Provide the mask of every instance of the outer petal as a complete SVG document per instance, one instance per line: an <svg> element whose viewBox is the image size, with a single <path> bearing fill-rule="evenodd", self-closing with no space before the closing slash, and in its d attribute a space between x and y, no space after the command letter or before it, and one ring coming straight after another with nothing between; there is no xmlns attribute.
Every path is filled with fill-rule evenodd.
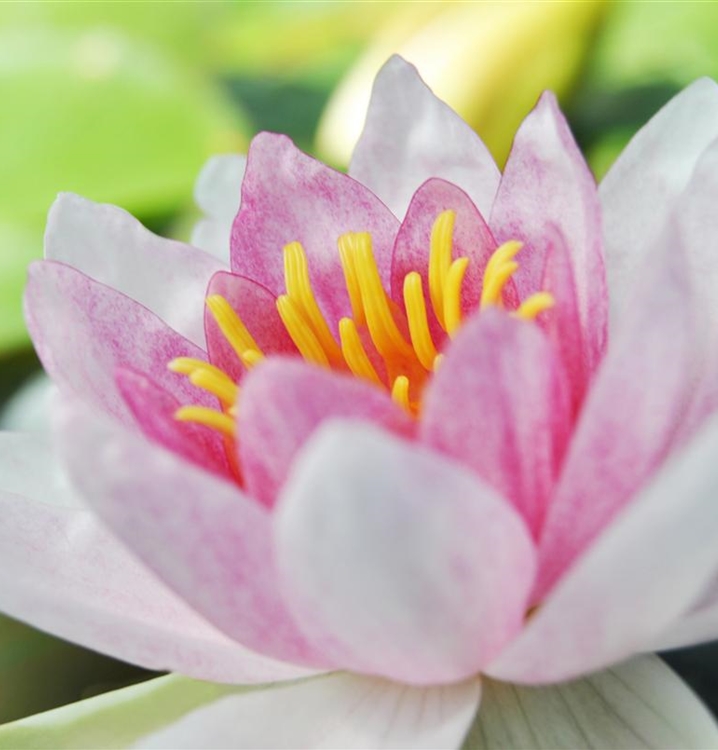
<svg viewBox="0 0 718 750"><path fill-rule="evenodd" d="M601 183L600 195L604 216L604 235L608 278L611 291L612 318L617 319L625 302L631 299L632 291L640 272L663 229L663 220L686 186L701 155L711 142L718 137L718 85L705 77L691 85L662 108L632 140Z"/></svg>
<svg viewBox="0 0 718 750"><path fill-rule="evenodd" d="M31 266L25 300L27 322L39 356L45 368L58 385L127 423L134 422L115 382L115 372L118 366L129 366L149 376L183 403L201 403L212 407L216 402L190 385L184 377L168 372L166 363L178 356L203 357L203 352L170 328L151 312L129 298L61 263L42 261Z"/></svg>
<svg viewBox="0 0 718 750"><path fill-rule="evenodd" d="M285 611L277 590L270 536L270 519L264 509L232 484L226 483L155 445L89 414L84 406L66 405L59 423L60 448L72 481L87 501L140 558L187 601L222 630L249 647L275 657L300 662L311 661L312 654Z"/></svg>
<svg viewBox="0 0 718 750"><path fill-rule="evenodd" d="M10 615L66 639L149 669L175 671L200 678L225 682L261 682L298 676L303 670L247 651L218 632L160 583L108 533L101 527L89 511L24 498L0 490L0 512L4 521L0 525L0 608Z"/></svg>
<svg viewBox="0 0 718 750"><path fill-rule="evenodd" d="M432 684L462 679L477 672L520 627L534 571L533 545L522 521L504 501L459 466L421 448L400 441L371 427L337 422L324 428L310 443L289 480L276 513L277 557L287 599L302 628L343 666L415 684Z"/></svg>
<svg viewBox="0 0 718 750"><path fill-rule="evenodd" d="M392 400L385 392L356 378L338 375L300 361L275 358L256 368L244 382L238 424L240 463L249 493L271 508L279 490L286 479L297 453L323 421L333 417L341 417L361 419L378 424L391 431L408 436L414 432L413 421Z"/></svg>
<svg viewBox="0 0 718 750"><path fill-rule="evenodd" d="M475 317L465 325L449 349L425 396L420 427L421 438L431 446L471 467L486 482L515 506L537 538L561 463L570 427L569 394L562 366L552 345L535 324L517 320L500 311L488 310Z"/></svg>
<svg viewBox="0 0 718 750"><path fill-rule="evenodd" d="M415 67L398 56L393 56L383 67L375 80L364 130L352 157L349 173L368 187L385 202L398 217L403 217L413 194L421 184L431 177L441 177L465 190L484 215L488 215L499 183L500 175L491 155L476 133L447 105L436 97L421 79Z"/></svg>
<svg viewBox="0 0 718 750"><path fill-rule="evenodd" d="M481 710L463 747L467 750L482 750L490 748L534 748L538 750L588 750L592 748L718 748L718 730L710 713L680 679L656 656L642 656L615 667L570 683L547 687L522 687L488 680L484 682Z"/></svg>
<svg viewBox="0 0 718 750"><path fill-rule="evenodd" d="M192 244L210 253L228 265L230 253L230 239L232 224L240 206L240 191L246 165L246 157L236 154L225 154L211 157L205 164L196 181L194 195L196 203L206 216L197 222L192 233Z"/></svg>
<svg viewBox="0 0 718 750"><path fill-rule="evenodd" d="M136 748L204 748L208 747L237 748L315 748L344 749L355 748L437 750L441 748L453 749L459 746L475 712L480 696L479 680L474 680L446 687L417 688L400 685L374 678L339 673L289 684L251 690L223 698L186 716L175 724L139 741Z"/></svg>
<svg viewBox="0 0 718 750"><path fill-rule="evenodd" d="M263 132L254 138L249 150L247 168L242 188L242 204L232 230L232 270L261 284L277 296L285 291L283 247L290 242L299 241L305 249L317 299L325 315L333 322L350 313L349 297L341 281L343 277L337 246L338 237L347 232L370 232L382 281L388 285L393 241L399 224L387 208L365 187L348 176L332 170L298 150L287 137Z"/></svg>
<svg viewBox="0 0 718 750"><path fill-rule="evenodd" d="M178 332L196 344L203 345L202 316L204 293L209 277L226 266L210 255L182 243L157 237L124 210L109 205L97 204L73 194L61 194L50 211L45 238L45 255L48 260L60 261L76 268L92 278L121 292L148 308Z"/></svg>
<svg viewBox="0 0 718 750"><path fill-rule="evenodd" d="M596 376L573 437L540 543L540 567L536 595L540 599L580 553L633 497L659 467L675 446L679 428L688 410L695 386L693 375L701 362L704 333L701 329L685 267L674 247L667 243L656 251L662 253L661 259L645 271L643 286L634 297L631 313L612 339L610 350Z"/></svg>
<svg viewBox="0 0 718 750"><path fill-rule="evenodd" d="M718 488L718 421L714 419L694 442L657 474L653 481L598 539L558 584L528 623L524 632L486 671L503 680L536 683L563 680L616 662L639 650L644 650L693 604L713 579L718 568L718 515L715 511L715 499Z"/></svg>
<svg viewBox="0 0 718 750"><path fill-rule="evenodd" d="M591 365L595 365L602 355L606 341L608 304L602 248L600 210L595 183L553 95L546 92L518 130L501 182L491 214L490 225L498 242L519 239L526 245L517 258L521 266L514 277L521 299L539 290L546 262L550 232L558 228L570 248L581 320Z"/></svg>

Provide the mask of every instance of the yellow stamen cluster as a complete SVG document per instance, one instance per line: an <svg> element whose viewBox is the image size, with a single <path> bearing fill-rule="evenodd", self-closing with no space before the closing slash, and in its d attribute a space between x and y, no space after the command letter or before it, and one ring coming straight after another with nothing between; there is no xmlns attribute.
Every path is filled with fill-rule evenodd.
<svg viewBox="0 0 718 750"><path fill-rule="evenodd" d="M406 274L403 284L403 310L386 294L374 256L371 235L359 232L342 235L338 240L338 250L352 314L338 321L338 343L318 304L311 283L306 255L300 242L289 243L284 249L285 293L277 299L276 306L284 326L303 358L322 367L348 371L389 391L396 402L412 413L418 412L420 391L428 375L439 367L442 359L432 333L422 276L416 270ZM447 209L436 218L431 231L428 274L428 298L436 323L452 338L461 326L463 313L462 292L469 261L467 257L452 258L455 212ZM234 419L240 389L223 371L205 362L188 358L177 358L170 363L170 369L187 376L192 384L216 396L221 403L221 411L195 406L182 407L176 414L177 419L207 425L232 439L235 430ZM231 305L221 295L209 295L206 303L219 328L244 366L250 368L261 360L263 353ZM485 268L479 307L501 306L506 285L519 266L515 259L522 244L511 240L496 249ZM539 292L526 299L513 314L530 321L555 303L548 292Z"/></svg>

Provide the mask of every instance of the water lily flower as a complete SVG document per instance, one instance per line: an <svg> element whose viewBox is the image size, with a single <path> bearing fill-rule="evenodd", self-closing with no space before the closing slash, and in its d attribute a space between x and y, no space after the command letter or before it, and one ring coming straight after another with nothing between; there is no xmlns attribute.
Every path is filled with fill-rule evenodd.
<svg viewBox="0 0 718 750"><path fill-rule="evenodd" d="M208 215L201 235L216 254L153 236L121 210L65 195L50 210L45 259L31 268L26 297L27 321L39 355L58 388L54 450L41 436L1 433L0 607L14 617L130 662L202 680L168 677L0 730L0 743L17 746L51 736L53 745L108 742L145 747L252 747L717 746L718 732L708 712L657 658L637 654L706 640L718 634L718 516L714 507L718 479L717 232L718 86L701 79L672 101L639 133L598 190L553 97L545 93L519 128L503 175L475 133L430 92L409 64L392 57L377 77L364 131L346 176L299 152L286 137L264 133L253 139L246 162L216 160L198 187ZM242 196L212 195L212 185L234 182ZM220 228L236 210L224 261Z"/></svg>

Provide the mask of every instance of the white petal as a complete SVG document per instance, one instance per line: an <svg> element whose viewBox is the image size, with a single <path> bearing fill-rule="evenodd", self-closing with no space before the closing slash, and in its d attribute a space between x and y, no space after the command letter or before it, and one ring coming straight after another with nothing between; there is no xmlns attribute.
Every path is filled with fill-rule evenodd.
<svg viewBox="0 0 718 750"><path fill-rule="evenodd" d="M241 187L246 165L246 157L242 155L226 154L211 157L205 164L196 181L194 195L196 203L206 216L194 226L191 240L192 244L208 252L229 264L229 246L232 223L240 207Z"/></svg>
<svg viewBox="0 0 718 750"><path fill-rule="evenodd" d="M45 238L45 254L47 259L60 261L76 268L92 278L121 292L147 307L178 332L199 346L204 346L203 312L206 287L212 275L217 271L226 269L226 264L198 249L182 243L161 238L150 232L125 211L113 206L96 203L72 194L61 194L50 209Z"/></svg>
<svg viewBox="0 0 718 750"><path fill-rule="evenodd" d="M520 627L534 573L534 548L524 521L506 501L465 468L423 447L408 443L366 424L336 421L319 430L297 461L276 510L276 554L286 598L297 621L325 655L332 654L335 662L351 669L418 684L433 684L461 679L477 672Z"/></svg>
<svg viewBox="0 0 718 750"><path fill-rule="evenodd" d="M486 680L483 684L482 702L479 714L463 748L469 750L504 748L532 748L536 750L574 750L594 748L718 748L718 729L711 715L687 687L661 660L654 656L642 656L612 668L569 683L542 687L525 687Z"/></svg>
<svg viewBox="0 0 718 750"><path fill-rule="evenodd" d="M51 381L45 373L40 372L27 379L0 410L0 430L18 430L30 432L43 432L49 430L49 408L54 389Z"/></svg>
<svg viewBox="0 0 718 750"><path fill-rule="evenodd" d="M646 650L657 637L690 608L714 577L718 564L718 514L714 505L718 487L718 419L714 419L692 443L662 469L652 482L613 522L558 584L528 623L523 634L486 670L489 674L505 680L535 683L565 679L621 660L633 653Z"/></svg>
<svg viewBox="0 0 718 750"><path fill-rule="evenodd" d="M331 748L337 750L348 748L411 748L418 749L458 748L475 713L481 695L478 679L455 685L423 689L344 673L339 673L296 683L251 690L223 698L186 716L175 724L137 742L136 748Z"/></svg>
<svg viewBox="0 0 718 750"><path fill-rule="evenodd" d="M613 319L614 323L635 282L636 272L660 235L664 222L674 203L686 186L702 153L718 135L718 86L710 79L700 79L670 101L632 140L601 183L599 191L603 209L605 250Z"/></svg>
<svg viewBox="0 0 718 750"><path fill-rule="evenodd" d="M400 219L404 216L412 195L430 177L440 177L457 185L467 192L484 216L488 216L499 184L500 174L488 150L476 133L447 105L436 97L421 79L415 67L395 55L382 68L375 81L364 130L352 157L349 174L370 188Z"/></svg>

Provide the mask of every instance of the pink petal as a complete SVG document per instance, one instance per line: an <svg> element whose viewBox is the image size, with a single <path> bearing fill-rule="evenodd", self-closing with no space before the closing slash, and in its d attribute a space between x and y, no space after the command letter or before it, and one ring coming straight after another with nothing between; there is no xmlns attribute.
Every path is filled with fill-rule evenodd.
<svg viewBox="0 0 718 750"><path fill-rule="evenodd" d="M76 268L88 276L121 292L148 308L172 328L197 345L203 346L202 313L205 288L211 276L226 266L206 253L182 243L161 238L151 233L129 214L114 206L98 204L72 194L60 194L50 211L45 238L45 255L48 260L60 261Z"/></svg>
<svg viewBox="0 0 718 750"><path fill-rule="evenodd" d="M667 464L633 503L623 512L558 584L528 623L524 632L486 671L499 679L529 683L549 682L568 679L621 660L635 652L649 650L653 641L684 613L714 578L718 563L718 515L715 511L715 498L718 491L718 422L714 419L691 445Z"/></svg>
<svg viewBox="0 0 718 750"><path fill-rule="evenodd" d="M336 374L300 361L273 358L253 370L243 385L238 425L240 461L248 492L269 507L274 505L278 492L288 475L297 453L323 421L333 417L357 418L376 423L393 432L407 436L414 432L413 420L383 391L357 378Z"/></svg>
<svg viewBox="0 0 718 750"><path fill-rule="evenodd" d="M344 668L420 685L455 681L476 674L520 628L534 572L534 549L524 523L505 502L469 472L422 447L403 442L376 428L338 421L327 426L311 440L292 473L276 511L276 552L285 595L303 630Z"/></svg>
<svg viewBox="0 0 718 750"><path fill-rule="evenodd" d="M473 130L447 105L436 97L421 79L415 67L398 56L393 56L381 69L375 80L364 130L352 157L349 173L368 187L386 203L396 216L403 217L414 191L429 178L440 177L464 189L482 213L488 215L498 187L500 174L487 148Z"/></svg>
<svg viewBox="0 0 718 750"><path fill-rule="evenodd" d="M279 316L276 305L276 296L259 284L244 277L221 271L212 278L207 291L207 295L220 295L226 299L242 321L262 351L268 354L287 353L296 354L297 350ZM205 330L210 361L228 374L236 383L244 377L245 370L237 355L218 326L210 311L205 309Z"/></svg>
<svg viewBox="0 0 718 750"><path fill-rule="evenodd" d="M45 368L57 385L76 394L86 401L108 412L127 424L133 424L134 420L115 382L115 372L118 367L127 366L147 375L182 403L197 403L214 407L216 400L191 386L184 377L168 371L166 366L174 357L183 356L204 358L203 352L170 328L154 314L126 296L61 263L41 261L31 265L25 296L26 319L37 352Z"/></svg>
<svg viewBox="0 0 718 750"><path fill-rule="evenodd" d="M562 474L540 542L540 568L536 596L540 599L577 556L612 520L650 478L675 446L679 428L689 406L694 386L692 376L702 348L702 336L684 265L672 246L657 247L651 266L644 273L642 289L635 295L630 313L612 339L611 345L584 405L566 459Z"/></svg>
<svg viewBox="0 0 718 750"><path fill-rule="evenodd" d="M526 245L517 258L521 266L514 277L521 299L540 290L548 249L549 227L557 228L565 239L570 250L579 305L579 310L590 367L594 367L602 356L606 341L608 305L601 237L600 209L595 183L553 95L546 91L518 130L503 175L489 223L499 243L518 238Z"/></svg>
<svg viewBox="0 0 718 750"><path fill-rule="evenodd" d="M178 421L174 415L182 404L164 389L145 376L127 368L120 368L116 375L117 385L134 417L145 435L153 441L209 470L224 476L232 476L223 439L217 432L201 425Z"/></svg>
<svg viewBox="0 0 718 750"><path fill-rule="evenodd" d="M446 356L426 393L420 425L420 436L427 444L467 465L517 509L537 538L559 470L570 427L569 401L565 374L553 347L535 324L517 320L498 310L487 310L467 322L447 351Z"/></svg>
<svg viewBox="0 0 718 750"><path fill-rule="evenodd" d="M344 285L337 244L338 237L347 232L370 232L380 274L386 285L389 279L392 244L399 224L387 208L366 188L351 178L329 168L298 150L287 137L269 133L261 133L252 140L242 190L242 204L232 230L232 271L258 282L276 296L285 292L283 246L296 240L303 245L308 258L309 272L320 307L332 323L350 312L349 297Z"/></svg>
<svg viewBox="0 0 718 750"><path fill-rule="evenodd" d="M718 136L718 87L714 81L703 77L676 96L643 127L624 150L600 185L600 195L604 216L604 235L607 271L611 293L612 318L618 320L625 302L629 302L646 260L663 231L663 217L667 216L690 180L696 165L704 151ZM703 234L696 248L699 252L710 236Z"/></svg>
<svg viewBox="0 0 718 750"><path fill-rule="evenodd" d="M285 610L277 591L270 534L270 518L263 508L235 487L197 468L173 454L91 414L84 405L66 404L59 425L59 446L71 478L86 501L112 529L159 577L218 628L249 648L274 657L303 664L317 661Z"/></svg>

